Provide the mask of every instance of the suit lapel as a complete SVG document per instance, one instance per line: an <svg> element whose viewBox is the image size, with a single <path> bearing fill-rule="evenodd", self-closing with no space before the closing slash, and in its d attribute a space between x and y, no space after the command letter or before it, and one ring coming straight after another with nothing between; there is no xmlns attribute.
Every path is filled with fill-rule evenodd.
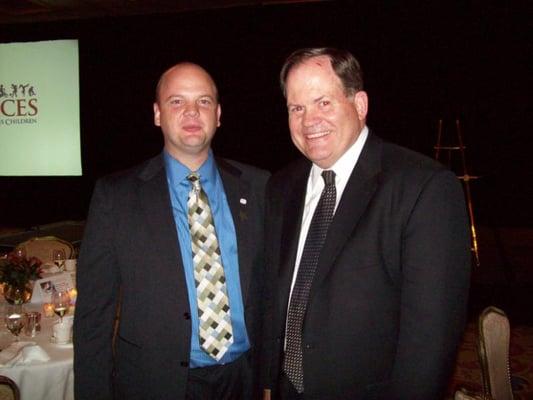
<svg viewBox="0 0 533 400"><path fill-rule="evenodd" d="M179 248L176 228L174 220L164 165L162 155L161 155L150 160L139 176L141 180L139 191L140 202L143 208L148 227L154 234L154 242L161 246L163 254L169 254L172 258L172 265L182 265L182 260Z"/></svg>
<svg viewBox="0 0 533 400"><path fill-rule="evenodd" d="M350 177L341 199L330 227L319 259L310 294L310 300L335 262L336 258L355 229L366 209L378 186L378 179L381 168L381 140L370 134L359 159Z"/></svg>
<svg viewBox="0 0 533 400"><path fill-rule="evenodd" d="M249 184L240 178L241 171L223 159L217 159L217 165L223 183L224 189L235 227L238 251L239 273L243 302L245 304L248 297L249 287L251 276L252 256L248 250L254 248L252 241L255 239L250 236L249 232L252 232L250 225L254 221L251 221L248 215L247 204L250 198L250 188Z"/></svg>
<svg viewBox="0 0 533 400"><path fill-rule="evenodd" d="M279 280L279 294L281 298L280 304L286 312L289 294L289 290L292 280L296 258L306 193L307 183L311 167L309 162L298 164L288 183L284 186L288 191L284 193L285 199L282 199L284 205L283 214L283 221L281 231L281 238Z"/></svg>

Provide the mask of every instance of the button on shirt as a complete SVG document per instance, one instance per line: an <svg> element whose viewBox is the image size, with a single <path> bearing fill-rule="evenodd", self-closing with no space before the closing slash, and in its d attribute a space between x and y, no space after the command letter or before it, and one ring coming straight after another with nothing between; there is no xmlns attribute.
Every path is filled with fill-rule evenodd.
<svg viewBox="0 0 533 400"><path fill-rule="evenodd" d="M227 363L233 361L250 348L244 320L244 310L240 282L236 233L223 185L211 150L207 159L197 172L200 176L200 184L208 197L213 216L224 269L231 312L231 318L234 338L234 342L219 363L202 350L199 343L199 320L198 316L196 286L194 279L194 266L192 258L191 240L187 217L187 202L191 186L187 178L192 171L164 151L164 156L167 179L182 258L187 286L192 326L190 364L191 368L202 367ZM182 315L177 313L176 318Z"/></svg>

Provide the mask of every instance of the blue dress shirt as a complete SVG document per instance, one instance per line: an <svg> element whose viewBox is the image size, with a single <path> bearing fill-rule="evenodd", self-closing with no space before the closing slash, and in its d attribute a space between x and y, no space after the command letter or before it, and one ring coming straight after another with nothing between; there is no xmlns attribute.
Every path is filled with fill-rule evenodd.
<svg viewBox="0 0 533 400"><path fill-rule="evenodd" d="M233 361L250 348L244 320L244 310L240 282L236 234L232 216L223 186L212 152L210 150L208 158L196 172L200 175L200 184L208 197L213 216L225 274L230 307L234 341L222 359L218 362L207 354L199 345L199 321L190 234L187 216L187 203L191 185L187 178L192 171L163 150L168 185L171 199L173 214L177 231L184 269L191 313L192 330L191 341L190 367L195 368L227 363Z"/></svg>

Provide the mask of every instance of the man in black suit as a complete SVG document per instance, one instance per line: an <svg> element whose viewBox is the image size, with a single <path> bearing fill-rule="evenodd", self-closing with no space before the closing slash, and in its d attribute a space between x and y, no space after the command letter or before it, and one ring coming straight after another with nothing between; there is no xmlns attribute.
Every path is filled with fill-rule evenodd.
<svg viewBox="0 0 533 400"><path fill-rule="evenodd" d="M232 161L214 158L209 146L220 121L221 109L215 84L205 69L191 63L180 63L167 70L159 79L154 106L154 123L162 129L165 147L161 154L130 170L101 179L95 187L81 249L77 277L78 294L74 333L75 394L77 399L199 399L252 399L259 394L256 378L258 367L257 346L260 339L264 272L263 239L264 190L268 176L266 172ZM118 322L114 336L115 317Z"/></svg>
<svg viewBox="0 0 533 400"><path fill-rule="evenodd" d="M297 161L272 177L267 190L267 242L272 291L267 322L266 354L270 355L266 377L271 382L264 398L329 400L380 399L430 400L441 398L453 368L457 347L464 327L469 279L469 234L463 194L457 179L451 172L429 158L384 141L369 131L365 123L368 109L368 99L363 87L361 70L357 61L349 52L330 48L299 49L287 59L281 72L282 88L287 101L291 139L306 158Z"/></svg>

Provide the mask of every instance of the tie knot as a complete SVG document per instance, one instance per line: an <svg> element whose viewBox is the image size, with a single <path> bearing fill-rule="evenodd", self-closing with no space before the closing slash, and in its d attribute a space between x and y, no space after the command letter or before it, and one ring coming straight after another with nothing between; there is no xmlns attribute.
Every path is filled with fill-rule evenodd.
<svg viewBox="0 0 533 400"><path fill-rule="evenodd" d="M201 189L200 182L200 177L198 173L194 172L191 172L187 177L187 178L191 183L193 187L196 191L199 191Z"/></svg>
<svg viewBox="0 0 533 400"><path fill-rule="evenodd" d="M326 188L328 186L336 185L335 184L335 172L332 170L324 170L321 174L324 180Z"/></svg>

